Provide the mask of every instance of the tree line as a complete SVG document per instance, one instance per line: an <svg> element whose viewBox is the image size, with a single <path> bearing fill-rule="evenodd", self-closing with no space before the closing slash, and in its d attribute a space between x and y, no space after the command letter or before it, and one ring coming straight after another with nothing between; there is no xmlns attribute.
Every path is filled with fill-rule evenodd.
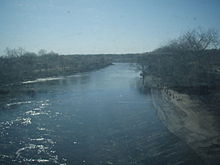
<svg viewBox="0 0 220 165"><path fill-rule="evenodd" d="M138 61L138 66L141 71L144 77L149 76L153 77L158 87L167 87L179 90L189 90L193 91L193 89L201 91L202 88L206 90L219 88L220 80L220 60L219 37L217 31L212 29L205 31L200 30L196 30L188 31L178 38L168 42L168 44L157 49L152 52L144 54Z"/></svg>
<svg viewBox="0 0 220 165"><path fill-rule="evenodd" d="M55 76L62 76L74 74L74 73L88 71L104 67L111 64L111 61L106 59L102 56L82 55L60 55L52 51L47 53L47 51L42 49L37 53L29 52L26 51L22 48L12 49L6 48L5 55L0 57L0 85L3 85L12 83L16 83L24 81L31 80L38 78L48 77Z"/></svg>

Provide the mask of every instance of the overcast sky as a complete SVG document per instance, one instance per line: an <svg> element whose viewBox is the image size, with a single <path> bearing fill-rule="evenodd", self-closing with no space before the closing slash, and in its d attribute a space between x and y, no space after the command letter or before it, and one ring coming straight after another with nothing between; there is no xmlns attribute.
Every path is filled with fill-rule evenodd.
<svg viewBox="0 0 220 165"><path fill-rule="evenodd" d="M200 27L204 29L215 28L220 32L220 0L0 0L0 53L3 54L5 47L13 48L22 47L29 51L37 52L41 48L54 51L62 54L91 53L124 53L143 52L150 51L164 44L169 40L175 38L188 30Z"/></svg>

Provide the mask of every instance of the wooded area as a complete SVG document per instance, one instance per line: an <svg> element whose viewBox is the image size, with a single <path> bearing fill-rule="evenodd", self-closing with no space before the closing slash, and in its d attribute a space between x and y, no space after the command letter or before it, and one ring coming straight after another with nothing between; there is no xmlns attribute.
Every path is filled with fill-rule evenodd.
<svg viewBox="0 0 220 165"><path fill-rule="evenodd" d="M101 68L107 66L111 64L111 60L106 60L103 56L75 55L59 55L56 53L51 52L38 55L34 53L24 52L20 49L7 50L7 56L0 57L0 85L12 83L17 83L28 80L33 80L37 78L60 76L70 75L79 72L83 72Z"/></svg>
<svg viewBox="0 0 220 165"><path fill-rule="evenodd" d="M218 44L219 42L217 33L215 31L211 30L200 32L194 30L186 33L182 36L177 39L170 42L166 45L142 56L138 61L139 66L144 76L151 76L155 77L157 85L160 87L164 87L173 88L179 90L189 90L193 91L195 89L201 91L201 89L207 90L219 88L220 80L220 50L216 48L218 48Z"/></svg>

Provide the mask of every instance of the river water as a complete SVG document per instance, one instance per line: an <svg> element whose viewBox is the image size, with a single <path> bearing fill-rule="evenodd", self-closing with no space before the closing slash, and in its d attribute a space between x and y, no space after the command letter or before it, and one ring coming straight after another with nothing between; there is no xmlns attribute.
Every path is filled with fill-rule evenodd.
<svg viewBox="0 0 220 165"><path fill-rule="evenodd" d="M203 164L203 162L189 147L168 131L158 119L155 111L153 107L150 94L142 91L140 87L141 81L139 77L139 73L129 64L122 64L118 63L97 71L77 74L69 77L48 79L41 79L36 82L32 81L24 83L19 89L27 89L7 96L1 96L0 101L0 164L40 164L101 165L162 165Z"/></svg>

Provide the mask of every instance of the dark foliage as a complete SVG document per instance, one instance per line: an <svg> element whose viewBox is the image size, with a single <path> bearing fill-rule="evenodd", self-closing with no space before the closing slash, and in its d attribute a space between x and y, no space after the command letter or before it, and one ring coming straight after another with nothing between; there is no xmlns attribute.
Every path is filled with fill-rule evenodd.
<svg viewBox="0 0 220 165"><path fill-rule="evenodd" d="M70 75L79 72L92 71L90 70L98 69L111 64L111 60L106 60L103 56L89 55L59 55L55 53L50 53L38 56L34 53L25 53L20 56L12 56L0 57L0 85L3 85L11 83L16 83L28 80L33 80L37 78L49 77L54 76L61 76Z"/></svg>
<svg viewBox="0 0 220 165"><path fill-rule="evenodd" d="M164 86L172 88L184 89L189 88L187 89L198 88L219 88L220 86L220 50L203 50L201 51L190 51L171 53L150 53L143 56L140 60L141 65L145 65L144 70L141 71L146 75L150 75L158 78L158 82L157 82L159 86Z"/></svg>

